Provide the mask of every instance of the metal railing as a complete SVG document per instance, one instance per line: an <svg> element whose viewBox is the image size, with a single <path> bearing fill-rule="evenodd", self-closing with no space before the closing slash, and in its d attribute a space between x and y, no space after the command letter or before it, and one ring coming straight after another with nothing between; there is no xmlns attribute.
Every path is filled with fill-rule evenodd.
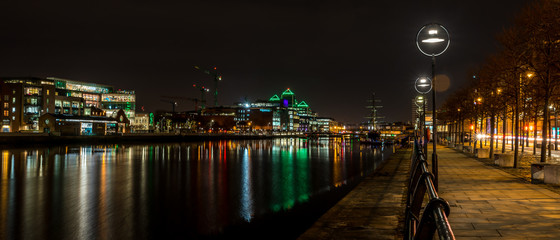
<svg viewBox="0 0 560 240"><path fill-rule="evenodd" d="M434 175L428 171L427 161L422 149L419 145L417 141L415 141L412 157L410 181L409 182L406 206L405 227L404 239L433 239L436 230L437 230L439 238L443 240L455 239L453 232L447 218L450 212L449 204L443 199L439 197L433 183ZM423 208L423 202L427 193L427 204Z"/></svg>

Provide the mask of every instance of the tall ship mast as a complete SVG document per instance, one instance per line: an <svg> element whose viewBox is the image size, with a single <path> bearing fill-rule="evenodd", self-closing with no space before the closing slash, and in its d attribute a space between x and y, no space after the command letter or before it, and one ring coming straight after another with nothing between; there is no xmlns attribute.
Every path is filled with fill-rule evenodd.
<svg viewBox="0 0 560 240"><path fill-rule="evenodd" d="M365 107L372 110L370 110L370 115L367 117L368 121L368 130L370 130L374 131L378 129L378 119L380 119L384 117L378 115L378 111L377 109L384 107L378 104L382 101L380 100L375 98L375 93L372 93L371 99L367 101L368 103L369 104Z"/></svg>

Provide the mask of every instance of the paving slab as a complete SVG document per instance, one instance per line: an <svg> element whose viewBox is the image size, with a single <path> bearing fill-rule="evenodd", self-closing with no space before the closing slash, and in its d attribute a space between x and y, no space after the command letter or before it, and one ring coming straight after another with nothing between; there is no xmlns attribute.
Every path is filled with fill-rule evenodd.
<svg viewBox="0 0 560 240"><path fill-rule="evenodd" d="M540 185L528 183L515 176L493 167L489 166L465 154L446 147L438 147L439 171L439 195L450 203L451 210L449 221L457 239L560 239L560 194L551 191Z"/></svg>

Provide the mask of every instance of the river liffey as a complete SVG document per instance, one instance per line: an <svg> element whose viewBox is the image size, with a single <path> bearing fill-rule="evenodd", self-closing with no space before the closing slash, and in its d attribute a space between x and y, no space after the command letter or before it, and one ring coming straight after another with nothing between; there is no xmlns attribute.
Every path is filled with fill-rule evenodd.
<svg viewBox="0 0 560 240"><path fill-rule="evenodd" d="M51 147L26 147L1 149L0 181L0 239L141 239L258 238L291 239L296 238L365 176L371 173L391 154L392 150L360 145L356 140L336 138L303 139L297 138L259 140L233 140L175 143L94 145L71 145Z"/></svg>

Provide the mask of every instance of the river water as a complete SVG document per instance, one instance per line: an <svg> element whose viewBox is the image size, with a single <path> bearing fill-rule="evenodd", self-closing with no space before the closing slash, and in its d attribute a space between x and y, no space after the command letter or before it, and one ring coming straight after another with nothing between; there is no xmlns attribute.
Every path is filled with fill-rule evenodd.
<svg viewBox="0 0 560 240"><path fill-rule="evenodd" d="M365 176L371 173L392 150L360 145L356 140L336 138L322 138L311 140L295 138L260 140L233 140L175 143L94 145L5 148L1 149L0 180L0 239L133 239L255 238L292 239L299 235Z"/></svg>

